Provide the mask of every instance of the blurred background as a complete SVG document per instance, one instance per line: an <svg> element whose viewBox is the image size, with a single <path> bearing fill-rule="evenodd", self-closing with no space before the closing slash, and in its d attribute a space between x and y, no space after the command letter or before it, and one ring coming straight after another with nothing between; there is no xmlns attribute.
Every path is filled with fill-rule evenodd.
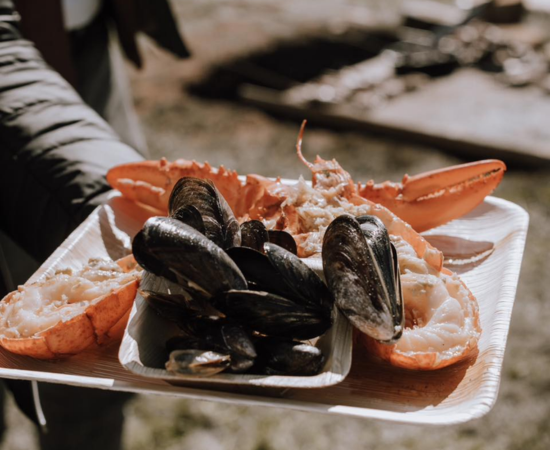
<svg viewBox="0 0 550 450"><path fill-rule="evenodd" d="M133 100L151 158L194 159L234 169L243 174L254 172L267 176L308 177L294 150L301 119L309 119L304 142L305 157L336 158L356 181L400 181L405 173L412 174L473 160L495 157L506 161L509 169L495 195L519 204L529 212L531 222L505 357L499 396L495 408L482 419L457 426L430 428L289 411L275 408L250 408L153 396L136 396L127 406L123 448L130 450L153 449L266 450L299 449L418 449L422 448L479 449L550 449L550 326L550 296L545 277L550 267L548 263L550 227L550 129L548 123L550 116L550 0L501 1L295 0L171 0L172 8L192 56L180 61L140 37L145 66L139 71L128 65ZM13 450L35 448L33 427L11 402L8 406L8 432L1 448Z"/></svg>

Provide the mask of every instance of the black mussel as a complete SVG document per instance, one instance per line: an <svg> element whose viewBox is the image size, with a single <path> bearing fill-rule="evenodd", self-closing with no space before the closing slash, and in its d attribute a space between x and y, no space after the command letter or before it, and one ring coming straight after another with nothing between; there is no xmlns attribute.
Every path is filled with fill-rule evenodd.
<svg viewBox="0 0 550 450"><path fill-rule="evenodd" d="M177 336L167 341L166 348L169 354L175 350L192 350L211 351L220 355L227 355L230 359L230 363L221 370L214 372L217 373L223 371L233 373L242 373L246 372L255 365L255 359L237 354L231 354L226 348L216 348L211 346L211 344L202 339L192 338L185 336Z"/></svg>
<svg viewBox="0 0 550 450"><path fill-rule="evenodd" d="M162 276L178 284L186 290L203 295L215 295L231 289L247 289L247 283L242 273L230 257L218 246L195 229L173 218L159 217L153 217L146 222L143 228L135 237L133 243L133 253L136 260L144 269L157 275Z"/></svg>
<svg viewBox="0 0 550 450"><path fill-rule="evenodd" d="M157 314L168 320L176 322L182 321L190 317L197 317L220 318L225 317L222 313L214 308L207 297L196 295L189 295L165 293L142 290L140 292L147 304L155 310Z"/></svg>
<svg viewBox="0 0 550 450"><path fill-rule="evenodd" d="M281 274L275 270L269 259L262 253L247 247L235 247L227 251L227 253L237 265L245 277L250 289L271 292L281 296L289 298L293 296L293 290L288 287Z"/></svg>
<svg viewBox="0 0 550 450"><path fill-rule="evenodd" d="M269 241L269 235L267 230L264 224L257 220L251 220L241 224L241 247L251 248L259 252L263 252L263 244Z"/></svg>
<svg viewBox="0 0 550 450"><path fill-rule="evenodd" d="M277 245L294 254L297 255L297 245L293 237L287 232L280 230L267 230L264 224L257 220L251 220L241 224L241 246L251 248L264 254L264 245L267 241Z"/></svg>
<svg viewBox="0 0 550 450"><path fill-rule="evenodd" d="M296 255L297 255L297 246L296 242L292 236L292 235L287 232L280 230L268 230L269 242L275 244Z"/></svg>
<svg viewBox="0 0 550 450"><path fill-rule="evenodd" d="M221 325L221 335L226 346L232 355L236 355L245 358L253 359L257 357L256 350L248 332L246 332L242 326L233 324Z"/></svg>
<svg viewBox="0 0 550 450"><path fill-rule="evenodd" d="M197 336L188 333L189 329L180 334L172 337L166 341L165 346L166 350L170 353L176 350L195 350L212 351L221 354L230 355L230 352L222 341L218 340L214 343L214 339L208 339L204 336Z"/></svg>
<svg viewBox="0 0 550 450"><path fill-rule="evenodd" d="M221 336L220 327L227 322L227 320L214 317L201 317L188 315L177 322L177 324L182 334L186 336L199 338L211 343L219 348L225 348L225 344Z"/></svg>
<svg viewBox="0 0 550 450"><path fill-rule="evenodd" d="M196 225L204 229L204 235L222 248L227 249L241 244L240 227L231 209L224 198L211 181L192 177L184 177L177 182L171 194L169 201L169 211L171 216L182 220L192 226ZM202 225L197 219L196 215L185 207L192 206L199 212L202 219Z"/></svg>
<svg viewBox="0 0 550 450"><path fill-rule="evenodd" d="M231 366L231 357L226 354L222 354L211 351L192 349L187 350L175 350L170 353L169 359L165 366L168 371L175 374L205 376L210 376L223 371Z"/></svg>
<svg viewBox="0 0 550 450"><path fill-rule="evenodd" d="M320 349L311 345L301 342L290 340L285 340L274 338L261 338L256 344L260 353L260 356L254 367L254 371L271 375L281 375L310 376L317 375L322 369L325 359Z"/></svg>
<svg viewBox="0 0 550 450"><path fill-rule="evenodd" d="M220 320L212 320L211 318L197 317L190 317L177 323L183 334L190 337L201 339L205 342L205 348L209 348L218 351L225 350L233 355L237 355L253 359L257 356L255 348L251 338L251 334L240 325L236 323Z"/></svg>
<svg viewBox="0 0 550 450"><path fill-rule="evenodd" d="M215 306L223 312L230 318L234 318L246 327L265 335L299 339L310 339L321 335L327 331L332 324L331 318L323 313L319 308L313 309L297 303L291 300L268 292L244 290L231 290L215 298Z"/></svg>
<svg viewBox="0 0 550 450"><path fill-rule="evenodd" d="M192 349L203 350L210 350L220 354L228 354L231 358L228 370L235 373L240 373L252 367L257 356L256 350L251 338L251 334L239 325L230 323L224 323L198 318L188 318L188 320L183 320L178 323L183 334L172 338L166 342L167 351Z"/></svg>
<svg viewBox="0 0 550 450"><path fill-rule="evenodd" d="M395 301L391 301L390 305L394 322L401 323L404 319L404 302L402 292L397 251L390 239L386 228L381 220L374 216L364 215L364 216L355 217L360 224L363 233L369 242L376 242L380 243L371 247L375 258L381 267L391 267L391 270L385 270L380 272L384 279L384 283L388 288L388 293L390 298L395 298ZM386 251L389 245L391 252ZM398 339L401 334L395 338Z"/></svg>
<svg viewBox="0 0 550 450"><path fill-rule="evenodd" d="M172 273L165 263L160 260L147 249L145 241L145 236L142 229L141 231L137 233L132 242L132 253L140 266L146 270L154 274L165 278L173 282L177 282L176 274ZM146 240L150 242L150 239Z"/></svg>
<svg viewBox="0 0 550 450"><path fill-rule="evenodd" d="M332 321L334 298L319 276L295 255L279 246L272 243L264 243L265 255L248 248L233 248L228 251L229 256L235 261L247 280L250 289L268 292L288 299L298 304L313 310Z"/></svg>
<svg viewBox="0 0 550 450"><path fill-rule="evenodd" d="M201 233L206 235L206 228L201 214L195 206L191 205L186 205L178 208L178 209L171 213L171 217L176 219L194 228Z"/></svg>
<svg viewBox="0 0 550 450"><path fill-rule="evenodd" d="M282 277L287 285L294 293L294 299L304 305L313 308L318 308L326 317L331 318L334 304L334 299L331 293L319 276L294 254L277 245L267 242L264 246L265 253L270 262L276 270Z"/></svg>
<svg viewBox="0 0 550 450"><path fill-rule="evenodd" d="M186 320L178 322L178 326L185 336L201 339L205 342L205 348L209 348L218 351L226 351L233 355L237 355L253 359L257 356L255 348L251 338L251 334L240 325L235 323L225 321L214 321L203 318L189 318Z"/></svg>
<svg viewBox="0 0 550 450"><path fill-rule="evenodd" d="M231 354L254 359L257 355L250 334L241 325L219 321L213 321L208 319L195 317L178 322L178 326L185 336L199 339L204 341L203 349L209 349L221 352L226 352Z"/></svg>
<svg viewBox="0 0 550 450"><path fill-rule="evenodd" d="M231 364L228 372L241 373L246 371L251 368L254 364L257 354L254 343L251 338L251 334L247 332L244 328L238 325L228 324L221 327L221 334L224 342L231 356Z"/></svg>
<svg viewBox="0 0 550 450"><path fill-rule="evenodd" d="M377 217L363 216L360 223L355 217L343 215L336 218L327 229L324 237L322 253L324 274L329 288L334 295L337 306L356 328L377 340L391 344L401 337L404 324L403 302L396 251L391 244L386 228Z"/></svg>

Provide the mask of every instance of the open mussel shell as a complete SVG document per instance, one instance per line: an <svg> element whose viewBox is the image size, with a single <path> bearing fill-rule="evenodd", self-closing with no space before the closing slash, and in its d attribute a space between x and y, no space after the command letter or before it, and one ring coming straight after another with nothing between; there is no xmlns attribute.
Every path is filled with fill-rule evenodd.
<svg viewBox="0 0 550 450"><path fill-rule="evenodd" d="M223 371L231 366L231 357L226 354L222 354L211 351L192 349L187 350L175 350L170 353L169 359L165 366L168 371L175 374L205 376L210 376Z"/></svg>
<svg viewBox="0 0 550 450"><path fill-rule="evenodd" d="M316 375L322 370L325 360L323 353L319 348L302 342L286 339L267 337L262 337L257 340L256 345L260 355L257 360L253 370L256 373L260 373L271 375L312 376Z"/></svg>
<svg viewBox="0 0 550 450"><path fill-rule="evenodd" d="M184 177L177 182L172 191L169 201L169 208L170 216L178 218L191 226L197 225L204 228L204 234L221 248L226 249L241 245L240 227L229 205L211 181L192 177ZM202 226L197 220L194 213L184 209L188 206L192 206L199 212L202 219Z"/></svg>
<svg viewBox="0 0 550 450"><path fill-rule="evenodd" d="M215 295L231 289L247 289L247 283L242 273L229 256L218 246L195 229L173 218L159 217L154 217L147 220L143 228L135 237L133 243L133 253L136 260L142 267L148 271L177 283L185 289L192 291L198 291L205 295Z"/></svg>
<svg viewBox="0 0 550 450"><path fill-rule="evenodd" d="M321 335L327 331L332 324L332 320L317 309L308 308L291 300L268 292L244 290L231 290L215 298L215 306L226 314L228 318L233 318L250 329L266 335L297 339L310 339Z"/></svg>
<svg viewBox="0 0 550 450"><path fill-rule="evenodd" d="M371 216L361 218L362 224L352 216L343 215L336 218L327 229L324 237L322 253L324 274L329 288L334 295L337 306L353 325L362 332L381 342L392 343L401 337L404 324L403 299L400 282L397 255L390 242L386 229L380 220Z"/></svg>

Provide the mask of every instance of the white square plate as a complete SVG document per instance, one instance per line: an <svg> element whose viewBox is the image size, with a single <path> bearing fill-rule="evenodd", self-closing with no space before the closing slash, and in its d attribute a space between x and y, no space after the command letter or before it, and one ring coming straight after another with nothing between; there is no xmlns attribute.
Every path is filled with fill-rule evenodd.
<svg viewBox="0 0 550 450"><path fill-rule="evenodd" d="M337 385L314 389L286 389L276 393L257 385L253 391L243 391L240 386L227 386L218 391L216 386L174 386L162 380L143 377L125 370L117 359L118 346L102 349L92 349L70 359L61 361L39 361L0 350L0 377L27 379L141 393L149 393L251 405L271 406L408 423L447 424L463 422L486 414L496 401L501 374L502 363L525 243L529 215L520 207L505 200L488 197L485 202L468 215L426 234L428 238L443 246L444 251L451 252L456 263L476 255L468 264L453 265L479 301L482 332L477 359L432 372L415 372L398 369L372 359L358 345L354 350L352 367L346 379ZM98 208L54 253L29 281L34 281L48 272L65 267L79 267L91 257L110 256L114 259L119 258L147 216L147 212L123 198L114 196L108 205Z"/></svg>

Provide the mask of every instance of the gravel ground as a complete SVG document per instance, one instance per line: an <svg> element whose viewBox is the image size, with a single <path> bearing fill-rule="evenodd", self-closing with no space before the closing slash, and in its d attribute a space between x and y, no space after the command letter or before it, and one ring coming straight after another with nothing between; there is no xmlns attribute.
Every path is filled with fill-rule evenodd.
<svg viewBox="0 0 550 450"><path fill-rule="evenodd" d="M302 449L415 449L426 448L503 450L550 448L550 433L547 426L550 416L550 308L550 298L544 278L548 270L550 201L549 170L509 169L495 195L519 204L529 212L531 219L527 243L506 352L498 401L492 411L482 419L457 426L430 428L289 411L275 408L245 407L151 396L138 396L128 404L124 441L126 450L156 449L263 450ZM343 11L339 16L371 21L373 17L364 13L363 2L324 0L313 3L302 0L182 1L174 2L189 43L196 56L194 61L176 62L163 53L149 48L146 71L132 76L136 103L152 156L206 160L215 165L223 164L242 173L256 172L269 176L283 175L291 179L307 173L295 156L294 147L299 123L281 121L256 110L230 103L199 100L186 94L182 86L199 78L212 63L268 45L275 39L313 32L318 23L335 17L334 10ZM304 152L308 158L318 153L325 158L335 158L350 171L355 180L400 180L404 173L413 174L462 162L433 148L380 137L309 127L305 133ZM10 430L1 448L13 450L34 448L34 430L10 402L7 411ZM343 9L343 5L353 5L355 14Z"/></svg>

